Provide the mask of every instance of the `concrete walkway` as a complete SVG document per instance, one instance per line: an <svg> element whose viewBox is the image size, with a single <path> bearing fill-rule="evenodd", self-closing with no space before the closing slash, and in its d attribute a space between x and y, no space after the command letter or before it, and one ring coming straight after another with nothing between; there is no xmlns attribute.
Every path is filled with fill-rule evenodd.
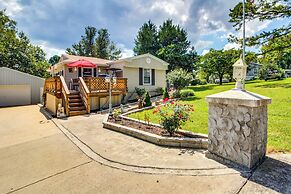
<svg viewBox="0 0 291 194"><path fill-rule="evenodd" d="M291 170L290 165L291 158L289 154L280 154L272 155L253 173L248 176L243 172L230 168L211 160L205 158L202 150L171 149L157 146L119 133L104 129L101 125L102 115L97 115L70 117L66 120L47 120L39 110L39 106L25 106L0 109L0 193L257 193L272 193L277 192L290 193ZM59 127L55 126L55 121Z"/></svg>

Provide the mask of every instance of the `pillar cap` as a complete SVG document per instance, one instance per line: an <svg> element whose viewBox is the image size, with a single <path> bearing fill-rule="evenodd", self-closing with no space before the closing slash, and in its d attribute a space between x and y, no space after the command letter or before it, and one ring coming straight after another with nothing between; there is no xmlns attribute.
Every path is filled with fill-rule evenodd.
<svg viewBox="0 0 291 194"><path fill-rule="evenodd" d="M269 104L271 104L272 101L271 98L263 96L258 94L243 90L239 90L233 89L234 90L230 90L223 92L207 96L206 97L206 101L209 103L226 104L241 105L251 107L256 107L263 106Z"/></svg>

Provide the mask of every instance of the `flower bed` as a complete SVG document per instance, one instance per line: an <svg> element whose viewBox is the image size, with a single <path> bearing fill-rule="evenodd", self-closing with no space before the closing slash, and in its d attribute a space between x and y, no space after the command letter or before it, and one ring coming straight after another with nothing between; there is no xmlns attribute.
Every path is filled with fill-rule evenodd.
<svg viewBox="0 0 291 194"><path fill-rule="evenodd" d="M126 115L142 111L146 109L151 109L154 107L149 107L142 109L138 109L122 114L117 117L111 118L108 116L104 119L103 124L104 128L106 128L127 134L138 138L155 144L164 146L181 147L207 149L208 140L207 135L199 134L187 131L180 130L176 130L171 134L169 131L165 130L163 126L156 124L135 119L127 117Z"/></svg>

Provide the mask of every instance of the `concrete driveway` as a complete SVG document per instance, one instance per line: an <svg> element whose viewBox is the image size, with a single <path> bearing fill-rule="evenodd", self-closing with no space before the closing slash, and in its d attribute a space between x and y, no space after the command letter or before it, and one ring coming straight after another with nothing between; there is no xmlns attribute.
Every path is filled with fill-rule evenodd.
<svg viewBox="0 0 291 194"><path fill-rule="evenodd" d="M47 119L40 111L39 107L35 105L33 106L27 106L7 108L0 109L0 193L95 193L204 193L236 193L241 192L245 193L260 192L280 192L280 187L274 186L267 186L256 180L256 176L250 177L254 179L251 183L250 181L236 173L232 174L209 176L182 176L163 174L146 174L123 170L118 169L103 165L85 155L79 148L56 127L52 121ZM276 160L271 160L266 167L272 168L272 163ZM76 117L67 121L74 120L83 119L80 117ZM258 171L258 177L261 177L260 173L264 172L264 167L262 171ZM288 169L291 166L287 164L287 169L286 173L290 172ZM273 170L275 175L279 171ZM286 163L283 164L285 170L286 168ZM286 175L287 180L290 175Z"/></svg>

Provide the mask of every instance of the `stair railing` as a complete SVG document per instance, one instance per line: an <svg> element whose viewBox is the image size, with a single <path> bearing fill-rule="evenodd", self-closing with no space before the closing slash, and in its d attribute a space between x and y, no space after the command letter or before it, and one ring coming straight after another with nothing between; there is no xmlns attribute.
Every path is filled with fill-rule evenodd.
<svg viewBox="0 0 291 194"><path fill-rule="evenodd" d="M62 95L65 103L65 111L67 116L69 116L69 98L70 92L65 81L63 76L60 76L61 86Z"/></svg>
<svg viewBox="0 0 291 194"><path fill-rule="evenodd" d="M87 113L90 113L90 92L83 78L81 77L79 77L79 87L80 95L83 101L87 111Z"/></svg>

